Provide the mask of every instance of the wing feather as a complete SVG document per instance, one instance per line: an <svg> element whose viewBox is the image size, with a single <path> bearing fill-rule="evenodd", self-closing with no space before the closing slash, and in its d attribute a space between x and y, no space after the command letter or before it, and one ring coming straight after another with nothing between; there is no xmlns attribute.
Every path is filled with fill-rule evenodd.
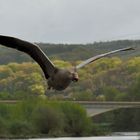
<svg viewBox="0 0 140 140"><path fill-rule="evenodd" d="M112 54L123 51L133 50L135 49L131 47L127 47L127 48L120 49L112 51L102 54L95 56L92 57L84 61L78 65L77 64L76 69L78 69L83 67L88 64L93 62L101 58L109 55Z"/></svg>
<svg viewBox="0 0 140 140"><path fill-rule="evenodd" d="M13 37L0 35L0 44L5 46L8 47L19 50L20 51L24 52L31 56L40 66L42 69L44 73L46 78L48 79L53 72L55 71L55 67L53 63L50 60L40 48L40 47L35 44L29 42L16 38Z"/></svg>

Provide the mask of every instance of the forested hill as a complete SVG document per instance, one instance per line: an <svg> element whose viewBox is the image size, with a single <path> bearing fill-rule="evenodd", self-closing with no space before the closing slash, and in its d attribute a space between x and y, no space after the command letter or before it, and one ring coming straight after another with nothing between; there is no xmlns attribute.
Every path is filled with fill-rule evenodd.
<svg viewBox="0 0 140 140"><path fill-rule="evenodd" d="M134 40L136 41L128 40L122 40L120 41L116 41L100 42L96 42L92 44L54 44L42 43L38 43L44 52L52 59L59 59L71 61L78 60L83 60L95 55L109 51L117 49L131 46L136 48L136 50L135 51L123 52L116 55L119 56L122 58L127 58L135 56L140 56L140 40ZM6 64L10 62L19 62L17 63L28 61L33 61L29 56L25 54L18 51L1 46L0 47L0 64ZM124 54L125 52L125 56Z"/></svg>

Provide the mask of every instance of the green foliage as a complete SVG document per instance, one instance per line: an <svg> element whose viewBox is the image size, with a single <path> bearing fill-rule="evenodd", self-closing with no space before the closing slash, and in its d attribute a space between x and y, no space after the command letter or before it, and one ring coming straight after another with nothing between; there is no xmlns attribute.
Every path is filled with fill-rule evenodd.
<svg viewBox="0 0 140 140"><path fill-rule="evenodd" d="M105 97L106 102L107 101L114 101L116 98L119 93L120 95L120 92L116 89L112 87L107 87L103 88L102 94L103 93Z"/></svg>
<svg viewBox="0 0 140 140"><path fill-rule="evenodd" d="M65 103L61 104L61 106L62 110L65 115L65 124L67 124L65 128L66 133L70 134L72 136L82 136L89 135L91 132L92 127L92 123L90 119L86 117L86 112L81 106L71 103Z"/></svg>
<svg viewBox="0 0 140 140"><path fill-rule="evenodd" d="M6 120L2 117L0 115L0 131L1 137L5 137L3 136L7 135L8 131L7 133L7 127Z"/></svg>
<svg viewBox="0 0 140 140"><path fill-rule="evenodd" d="M64 116L62 112L57 108L54 108L52 105L48 104L42 103L34 110L33 114L33 118L35 125L39 132L43 134L47 134L51 136L60 136L58 135L62 136L64 132Z"/></svg>
<svg viewBox="0 0 140 140"><path fill-rule="evenodd" d="M48 137L69 136L85 136L94 135L93 130L93 123L89 117L88 119L86 112L81 106L74 103L67 102L63 102L59 101L59 102L50 101L43 99L35 99L29 100L28 98L28 100L14 104L9 105L1 104L0 107L0 137L4 137L8 138L13 137L21 138L36 137Z"/></svg>
<svg viewBox="0 0 140 140"><path fill-rule="evenodd" d="M39 95L45 93L45 88L43 76L40 75L41 71L38 65L30 63L24 63L20 64L12 63L4 66L0 66L0 97L2 98L6 98L7 95L7 98L19 98L28 97L33 94ZM4 94L5 92L5 96Z"/></svg>
<svg viewBox="0 0 140 140"><path fill-rule="evenodd" d="M118 58L115 57L111 58L105 58L97 61L93 63L78 71L80 79L78 83L71 84L71 86L67 88L64 92L47 91L46 81L41 70L37 64L31 63L21 63L23 64L12 63L5 65L0 66L0 99L17 99L30 98L36 96L41 96L47 93L51 99L65 99L65 95L67 95L69 99L84 100L98 100L103 101L108 100L117 101L132 101L139 100L139 78L140 72L139 74L140 64L140 57L135 57L128 60L123 61ZM70 63L60 60L55 60L54 62L61 67L70 67L71 65ZM78 61L74 63L79 63Z"/></svg>
<svg viewBox="0 0 140 140"><path fill-rule="evenodd" d="M136 79L134 83L133 84L133 85L130 89L128 93L128 95L130 99L130 100L135 101L140 101L140 74L139 74ZM132 95L133 93L133 97Z"/></svg>
<svg viewBox="0 0 140 140"><path fill-rule="evenodd" d="M26 137L33 133L33 127L35 127L31 125L30 122L18 120L14 120L10 122L8 128L9 133L14 136L22 137Z"/></svg>
<svg viewBox="0 0 140 140"><path fill-rule="evenodd" d="M89 90L79 92L73 93L74 94L70 96L75 100L95 100L96 99L94 95L91 90L87 89Z"/></svg>
<svg viewBox="0 0 140 140"><path fill-rule="evenodd" d="M113 123L114 125L114 132L116 129L116 131L118 130L123 131L121 130L126 131L138 131L140 130L140 126L138 124L140 121L140 119L138 117L140 114L140 110L138 109L134 109L135 108L131 109L121 109L117 111L112 112L114 113Z"/></svg>

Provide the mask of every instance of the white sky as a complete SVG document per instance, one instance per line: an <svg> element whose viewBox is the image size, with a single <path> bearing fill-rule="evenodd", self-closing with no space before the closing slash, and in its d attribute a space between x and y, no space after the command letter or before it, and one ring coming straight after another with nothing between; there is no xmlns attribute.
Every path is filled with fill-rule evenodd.
<svg viewBox="0 0 140 140"><path fill-rule="evenodd" d="M140 39L140 0L0 0L0 34L8 35L18 37L29 41L38 42L63 43L91 43L95 41L101 41L123 39Z"/></svg>

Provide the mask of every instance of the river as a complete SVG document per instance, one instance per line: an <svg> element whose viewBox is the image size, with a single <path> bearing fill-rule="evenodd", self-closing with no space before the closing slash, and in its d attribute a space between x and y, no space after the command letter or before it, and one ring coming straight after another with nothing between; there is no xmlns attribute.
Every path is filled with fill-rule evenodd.
<svg viewBox="0 0 140 140"><path fill-rule="evenodd" d="M140 137L136 136L111 136L107 137L86 137L72 138L47 138L49 139L45 138L47 139L37 139L40 140L140 140Z"/></svg>

